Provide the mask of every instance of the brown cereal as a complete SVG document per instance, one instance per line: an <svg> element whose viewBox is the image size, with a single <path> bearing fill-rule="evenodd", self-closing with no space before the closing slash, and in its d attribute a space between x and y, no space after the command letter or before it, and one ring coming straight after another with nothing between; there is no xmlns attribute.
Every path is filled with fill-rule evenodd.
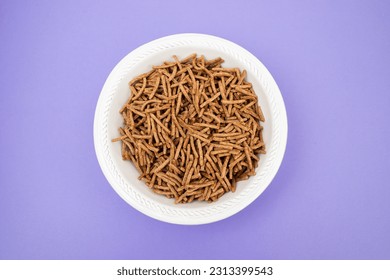
<svg viewBox="0 0 390 280"><path fill-rule="evenodd" d="M133 162L140 174L140 178L156 193L175 199L176 203L188 203L195 200L216 201L225 193L236 190L236 182L244 180L255 174L255 169L258 165L259 159L257 155L266 153L262 133L263 128L259 123L266 121L251 84L246 81L247 72L236 68L222 68L223 58L207 60L203 56L191 55L181 60L177 56L173 56L175 62L165 62L149 71L136 77L129 82L131 96L120 110L124 120L124 126L119 129L120 136L111 141L122 141L122 158Z"/></svg>

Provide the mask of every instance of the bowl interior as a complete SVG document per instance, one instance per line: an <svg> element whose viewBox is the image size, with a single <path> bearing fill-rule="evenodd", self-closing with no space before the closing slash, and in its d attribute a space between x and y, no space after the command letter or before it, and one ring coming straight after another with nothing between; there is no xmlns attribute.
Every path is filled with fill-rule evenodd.
<svg viewBox="0 0 390 280"><path fill-rule="evenodd" d="M168 49L152 54L148 55L139 61L127 70L120 82L116 88L112 102L108 115L108 138L110 140L119 136L118 128L123 125L123 121L122 116L118 113L120 109L130 96L130 91L128 87L128 82L136 76L150 70L153 65L159 65L166 61L173 61L173 55L183 58L193 53L200 55L204 55L207 59L212 59L218 57L222 57L225 61L222 67L236 67L247 70L247 80L252 83L254 89L259 98L259 103L263 111L266 121L264 124L263 135L267 150L271 150L272 128L272 118L270 113L269 100L265 94L264 87L261 83L259 78L239 60L233 55L222 50L209 47L195 45L190 47L186 46L182 46ZM186 209L202 209L217 205L227 201L238 195L244 190L247 185L253 183L253 175L247 180L239 182L235 193L230 192L221 197L217 202L210 203L197 201L187 204L175 204L173 199L169 199L161 195L153 193L146 185L143 181L138 180L139 173L130 161L123 161L121 155L121 142L114 143L110 142L109 149L114 163L120 175L127 182L128 186L132 188L139 194L156 203L175 208ZM260 155L260 160L259 165L256 170L257 174L261 173L267 161L268 155Z"/></svg>

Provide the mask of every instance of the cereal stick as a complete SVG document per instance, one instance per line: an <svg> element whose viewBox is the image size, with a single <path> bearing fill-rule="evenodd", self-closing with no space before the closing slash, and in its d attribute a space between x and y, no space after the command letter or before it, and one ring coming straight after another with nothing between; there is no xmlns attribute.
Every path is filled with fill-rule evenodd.
<svg viewBox="0 0 390 280"><path fill-rule="evenodd" d="M157 91L160 84L161 78L162 77L158 76L152 91L149 96L149 99L152 99Z"/></svg>
<svg viewBox="0 0 390 280"><path fill-rule="evenodd" d="M198 54L194 53L190 55L181 60L180 63L184 64L188 62L188 61L192 61L197 55Z"/></svg>
<svg viewBox="0 0 390 280"><path fill-rule="evenodd" d="M203 108L207 105L212 102L216 99L221 95L220 91L219 93L214 94L214 96L208 99L202 104L201 103L200 108Z"/></svg>
<svg viewBox="0 0 390 280"><path fill-rule="evenodd" d="M203 149L201 143L201 142L198 138L197 142L196 140L197 144L199 153L199 157L201 168L202 170L204 167L204 162L203 153Z"/></svg>
<svg viewBox="0 0 390 280"><path fill-rule="evenodd" d="M146 78L154 72L156 71L154 69L146 73L140 75L136 77L129 82L129 86L133 85L136 82L144 78Z"/></svg>
<svg viewBox="0 0 390 280"><path fill-rule="evenodd" d="M145 146L140 140L138 143L138 147L140 148L151 156L153 157L154 156L152 152L146 147Z"/></svg>
<svg viewBox="0 0 390 280"><path fill-rule="evenodd" d="M150 114L151 116L159 126L163 129L168 133L170 133L169 129L163 125L159 119L153 114Z"/></svg>
<svg viewBox="0 0 390 280"><path fill-rule="evenodd" d="M176 65L176 63L167 63L169 64L165 64L158 66L153 66L153 69L163 69L171 67Z"/></svg>
<svg viewBox="0 0 390 280"><path fill-rule="evenodd" d="M194 171L194 167L191 167L190 171L188 172L188 176L187 174L186 180L184 184L186 186L190 183L191 177Z"/></svg>
<svg viewBox="0 0 390 280"><path fill-rule="evenodd" d="M206 154L205 157L208 161L209 165L210 164L214 171L218 171L219 170L210 156Z"/></svg>
<svg viewBox="0 0 390 280"><path fill-rule="evenodd" d="M194 132L190 134L192 135L191 136L195 137L206 143L210 143L211 142L210 140L205 138L202 136L201 136L202 134Z"/></svg>
<svg viewBox="0 0 390 280"><path fill-rule="evenodd" d="M190 144L193 154L195 158L198 158L199 156L196 150L194 142L194 138L192 137L190 137Z"/></svg>
<svg viewBox="0 0 390 280"><path fill-rule="evenodd" d="M143 113L139 111L132 107L129 107L129 111L130 110L136 114L140 116L144 117L147 116Z"/></svg>
<svg viewBox="0 0 390 280"><path fill-rule="evenodd" d="M179 140L179 144L178 144L174 158L176 160L178 159L180 152L181 151L184 140L184 139L182 136Z"/></svg>
<svg viewBox="0 0 390 280"><path fill-rule="evenodd" d="M230 155L228 156L226 156L221 170L221 176L224 177L226 176L226 173L227 165L230 159Z"/></svg>
<svg viewBox="0 0 390 280"><path fill-rule="evenodd" d="M169 78L168 79L169 82L171 82L174 78L176 75L177 71L177 67L176 64L173 68L173 70Z"/></svg>
<svg viewBox="0 0 390 280"><path fill-rule="evenodd" d="M132 134L132 136L136 139L149 139L153 137L152 135L142 135Z"/></svg>
<svg viewBox="0 0 390 280"><path fill-rule="evenodd" d="M181 63L176 55L173 55L173 57L175 61L179 68L180 69L182 69L182 67Z"/></svg>
<svg viewBox="0 0 390 280"><path fill-rule="evenodd" d="M239 104L244 103L247 101L245 100L222 100L221 102L224 104Z"/></svg>
<svg viewBox="0 0 390 280"><path fill-rule="evenodd" d="M241 85L244 80L245 79L247 74L246 70L243 70L242 74L241 74L238 82L236 83L239 85Z"/></svg>

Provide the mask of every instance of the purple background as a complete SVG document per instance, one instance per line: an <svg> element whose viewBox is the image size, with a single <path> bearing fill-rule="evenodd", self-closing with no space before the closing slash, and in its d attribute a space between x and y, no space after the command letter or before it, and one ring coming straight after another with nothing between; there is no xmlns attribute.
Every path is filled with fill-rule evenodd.
<svg viewBox="0 0 390 280"><path fill-rule="evenodd" d="M54 1L0 1L0 115L1 123L0 154L0 259L319 259L390 259L390 9L389 1L248 1L239 5L237 1L152 1ZM266 65L280 86L286 105L289 123L289 137L284 161L274 181L254 203L233 217L213 224L198 226L181 226L159 222L141 214L125 203L111 188L100 170L93 147L93 122L95 106L105 79L119 60L139 45L163 36L183 32L205 33L227 38L249 50Z"/></svg>

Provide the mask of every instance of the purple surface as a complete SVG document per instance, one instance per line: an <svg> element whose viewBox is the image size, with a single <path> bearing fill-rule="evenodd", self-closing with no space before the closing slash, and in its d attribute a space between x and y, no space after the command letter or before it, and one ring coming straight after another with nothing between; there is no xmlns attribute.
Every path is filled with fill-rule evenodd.
<svg viewBox="0 0 390 280"><path fill-rule="evenodd" d="M0 2L0 115L1 123L0 154L0 259L317 259L390 259L390 127L389 123L390 93L390 4L386 1L248 1L240 6L234 1L197 1L196 5L178 1L54 1L4 1ZM95 106L104 81L115 64L130 51L144 43L163 36L183 32L205 33L227 38L249 50L267 66L279 85L285 100L289 123L289 138L284 161L274 181L256 201L240 213L223 221L203 226L181 226L162 223L141 214L125 203L112 189L102 174L95 155L93 143L93 122Z"/></svg>

